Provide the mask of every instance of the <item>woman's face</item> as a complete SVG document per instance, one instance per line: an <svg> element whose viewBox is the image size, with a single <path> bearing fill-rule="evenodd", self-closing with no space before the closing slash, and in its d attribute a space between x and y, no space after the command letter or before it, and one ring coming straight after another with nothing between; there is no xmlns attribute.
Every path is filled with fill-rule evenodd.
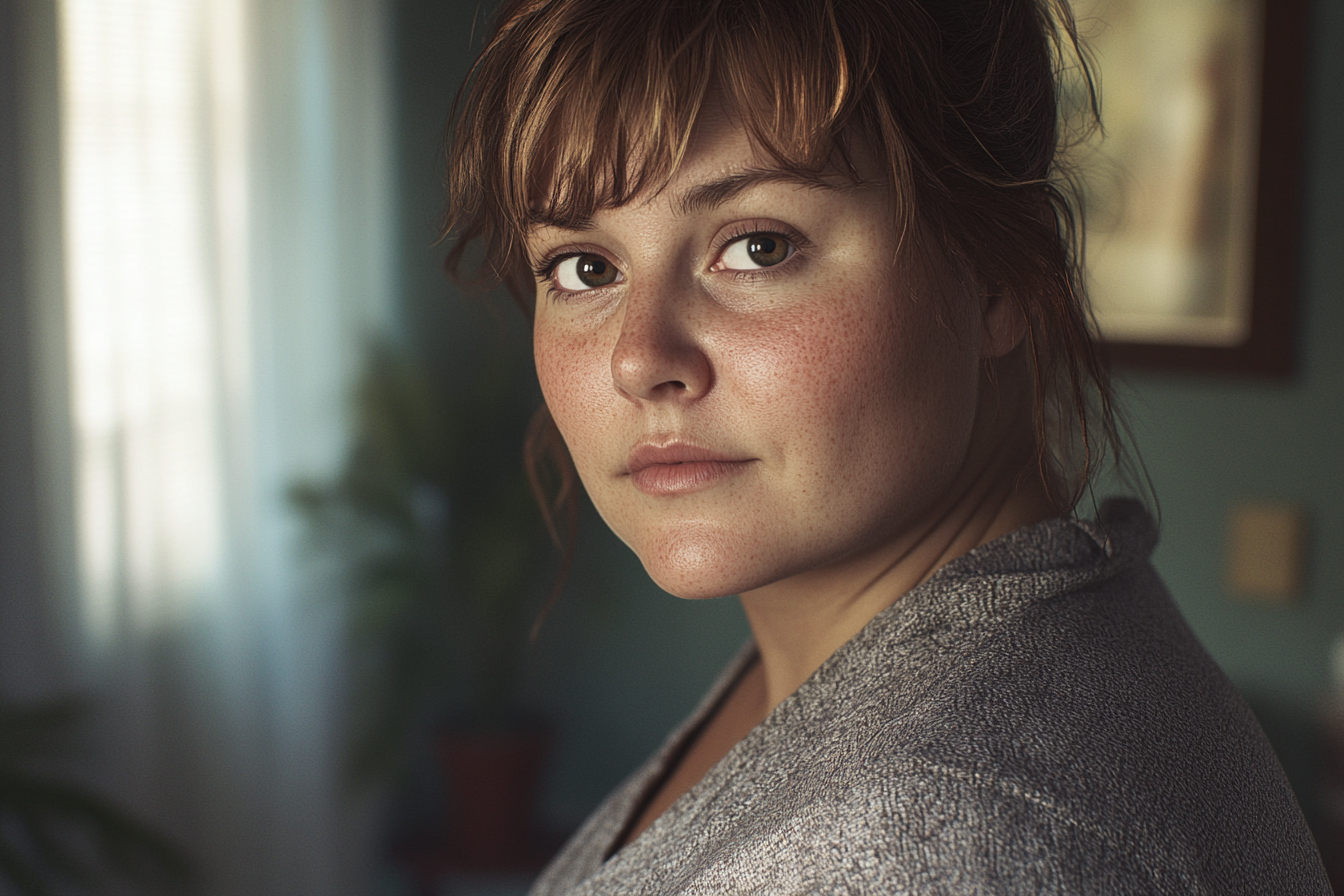
<svg viewBox="0 0 1344 896"><path fill-rule="evenodd" d="M587 230L539 226L527 239L530 258L544 268L537 291L534 348L541 388L590 497L607 523L639 556L653 580L682 597L713 597L745 591L872 552L925 526L962 474L976 417L983 335L979 303L963 289L925 284L899 256L889 194L882 188L799 183L754 151L743 130L721 114L701 121L684 164L664 191L597 212Z"/></svg>

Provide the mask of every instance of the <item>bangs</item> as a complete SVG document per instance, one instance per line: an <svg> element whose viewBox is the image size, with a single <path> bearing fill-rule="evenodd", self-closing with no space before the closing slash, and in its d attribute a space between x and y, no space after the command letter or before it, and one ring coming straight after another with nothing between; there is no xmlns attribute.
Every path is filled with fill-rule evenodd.
<svg viewBox="0 0 1344 896"><path fill-rule="evenodd" d="M1107 446L1118 459L1123 451L1110 401L1109 372L1093 340L1080 257L1080 194L1061 158L1060 77L1066 72L1084 88L1083 132L1098 122L1095 86L1068 0L506 0L455 106L447 159L447 206L439 233L453 242L444 264L455 280L468 247L481 252L476 286L506 285L525 314L531 315L537 285L524 248L528 233L542 223L585 230L597 212L664 189L684 160L699 118L709 104L739 121L757 154L802 181L841 178L860 186L874 176L889 189L900 255L930 272L950 274L951 285L1010 297L1024 317L1034 385L1033 410L1043 476L1066 508L1076 502ZM536 429L562 442L549 424Z"/></svg>
<svg viewBox="0 0 1344 896"><path fill-rule="evenodd" d="M885 146L884 161L890 160L890 148L900 146L889 115L866 121L859 110L875 106L856 100L871 84L878 53L852 21L842 29L831 0L687 0L562 3L536 1L515 6L511 18L501 22L472 72L473 83L450 154L448 231L466 222L465 238L483 238L493 273L513 286L523 286L521 238L542 222L582 230L598 209L623 205L638 195L662 189L682 164L697 120L711 97L742 124L755 147L783 170L809 178L832 172L859 182L851 141L858 137L871 146Z"/></svg>

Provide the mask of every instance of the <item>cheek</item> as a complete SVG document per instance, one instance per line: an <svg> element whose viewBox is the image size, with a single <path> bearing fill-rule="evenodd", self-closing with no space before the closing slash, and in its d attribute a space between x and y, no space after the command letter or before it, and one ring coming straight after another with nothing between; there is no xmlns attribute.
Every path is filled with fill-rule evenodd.
<svg viewBox="0 0 1344 896"><path fill-rule="evenodd" d="M740 339L732 356L745 384L740 403L795 446L785 457L800 486L820 489L853 500L883 492L889 501L921 482L935 490L960 464L974 419L978 384L978 359L938 319L927 299L914 299L876 283L850 285L841 299L812 305L809 313L779 322L749 341Z"/></svg>
<svg viewBox="0 0 1344 896"><path fill-rule="evenodd" d="M615 394L611 387L610 353L598 334L561 335L539 321L534 329L533 346L537 375L545 402L581 474L587 470L589 449L601 443L600 435L604 420L610 417L605 406Z"/></svg>
<svg viewBox="0 0 1344 896"><path fill-rule="evenodd" d="M559 401L563 396L560 385L573 376L577 369L577 362L572 352L566 352L558 340L547 333L539 323L534 330L533 345L534 360L539 383L545 400L554 417L561 412Z"/></svg>
<svg viewBox="0 0 1344 896"><path fill-rule="evenodd" d="M842 286L832 291L816 291L793 307L765 314L728 317L706 335L706 346L718 369L718 384L744 423L770 423L777 431L832 430L828 420L844 414L855 394L871 386L873 320L850 300L853 294Z"/></svg>
<svg viewBox="0 0 1344 896"><path fill-rule="evenodd" d="M866 284L838 291L841 297L812 302L805 310L779 316L763 326L756 320L742 333L726 334L717 354L733 368L729 378L745 385L738 397L744 404L758 405L766 414L786 420L791 429L815 428L827 434L838 434L925 404L935 405L949 392L956 391L947 375L964 365L946 331L927 322L921 308L904 295L893 296L881 288Z"/></svg>
<svg viewBox="0 0 1344 896"><path fill-rule="evenodd" d="M909 475L933 482L950 476L963 460L976 413L979 377L978 353L939 319L935 298L902 298L892 313L889 326L870 346L876 360L868 365L873 375L867 391L868 415L874 422L870 436L877 443L869 446L876 456L901 457Z"/></svg>

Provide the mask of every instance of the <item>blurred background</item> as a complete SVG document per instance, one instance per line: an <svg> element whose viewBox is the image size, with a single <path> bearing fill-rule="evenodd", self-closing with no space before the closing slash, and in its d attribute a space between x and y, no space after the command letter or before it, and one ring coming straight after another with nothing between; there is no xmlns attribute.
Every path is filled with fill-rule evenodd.
<svg viewBox="0 0 1344 896"><path fill-rule="evenodd" d="M538 400L523 320L505 297L466 298L443 277L438 233L442 130L491 6L455 0L5 0L0 5L0 785L0 891L125 893L308 894L519 893L542 856L659 743L748 636L735 601L682 602L660 592L589 510L581 513L569 582L532 645L527 633L564 562L530 503L521 470L521 435ZM1327 853L1344 803L1332 784L1344 745L1331 746L1331 695L1344 690L1335 646L1344 634L1344 58L1344 5L1313 0L1308 35L1296 373L1286 378L1121 370L1123 399L1163 512L1157 564L1193 628L1255 708ZM1288 509L1298 578L1280 597L1248 596L1233 573L1248 509ZM497 774L539 795L525 826L467 806L473 783ZM491 824L513 845L490 846Z"/></svg>

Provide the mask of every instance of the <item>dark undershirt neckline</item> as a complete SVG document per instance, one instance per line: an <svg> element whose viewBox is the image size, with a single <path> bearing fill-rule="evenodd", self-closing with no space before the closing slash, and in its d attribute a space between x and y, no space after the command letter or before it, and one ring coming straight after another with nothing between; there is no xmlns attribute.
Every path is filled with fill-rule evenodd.
<svg viewBox="0 0 1344 896"><path fill-rule="evenodd" d="M668 753L662 770L647 782L642 793L633 804L617 836L603 855L603 864L610 860L632 841L631 833L649 806L679 768L687 755L711 722L716 718L730 698L737 690L746 676L760 661L759 652L753 652L751 658L741 666L732 679L716 698L714 702L697 722Z"/></svg>

